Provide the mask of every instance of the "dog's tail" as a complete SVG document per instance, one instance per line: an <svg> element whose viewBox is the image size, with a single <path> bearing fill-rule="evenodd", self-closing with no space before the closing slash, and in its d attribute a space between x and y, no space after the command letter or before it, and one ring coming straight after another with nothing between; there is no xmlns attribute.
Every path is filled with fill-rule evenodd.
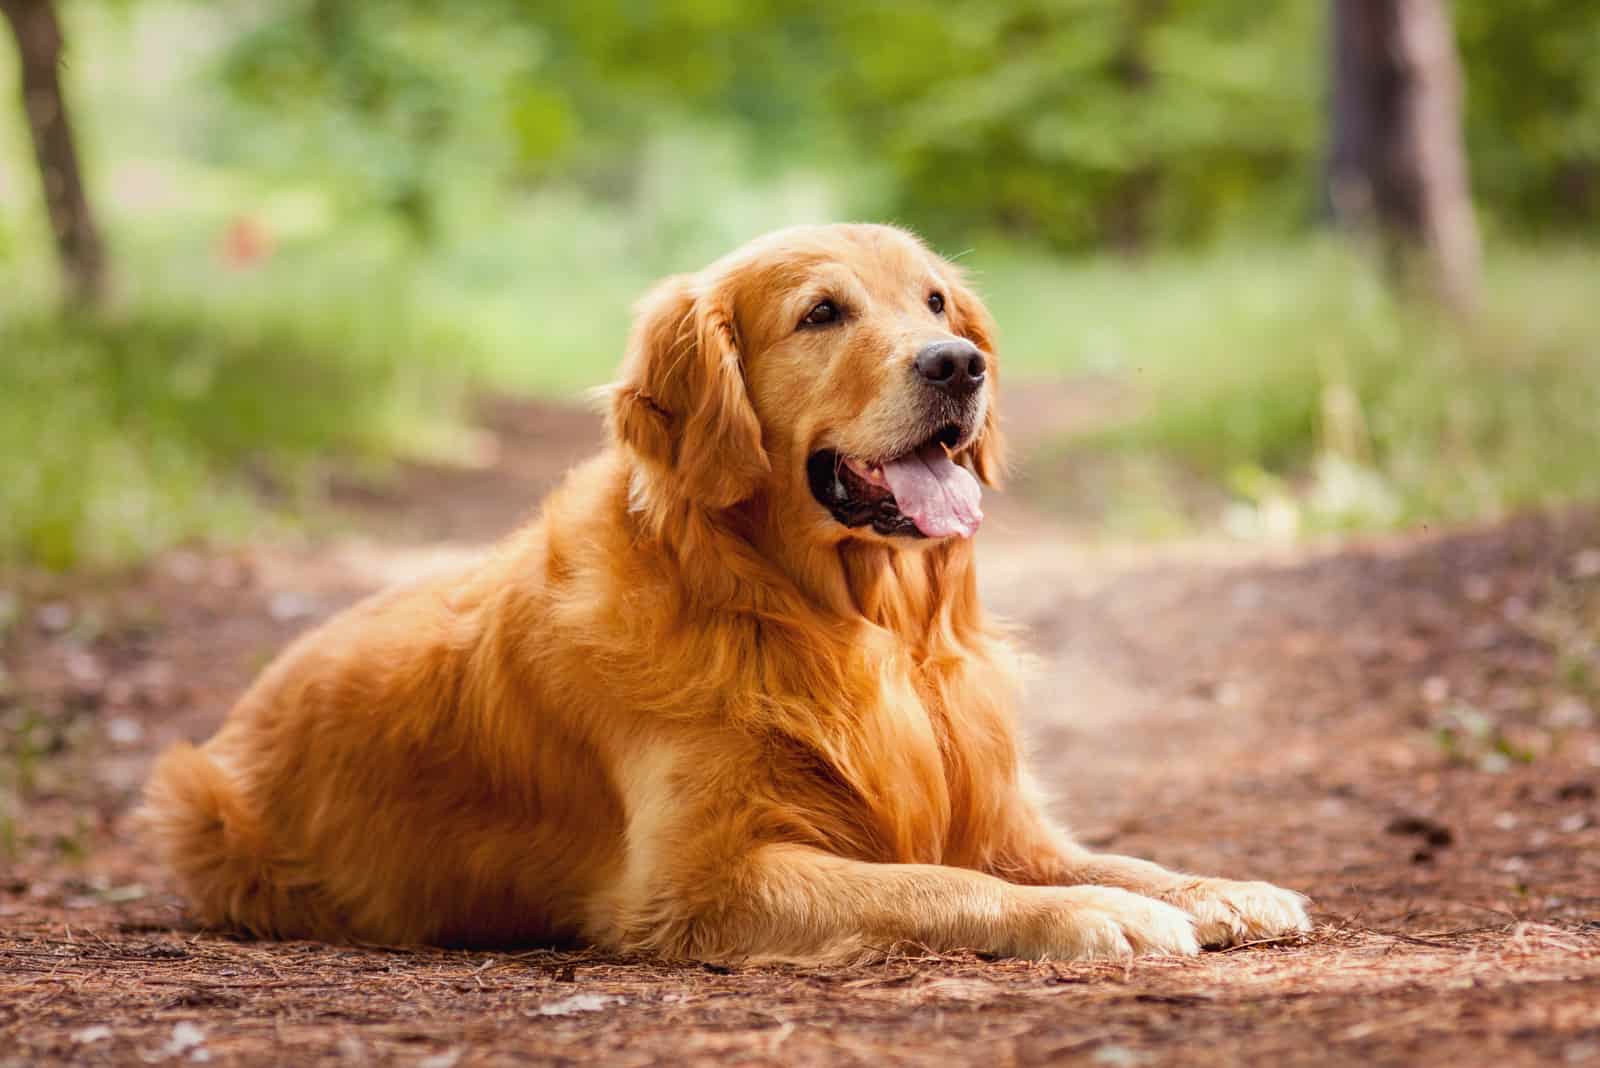
<svg viewBox="0 0 1600 1068"><path fill-rule="evenodd" d="M285 937L309 932L317 913L304 888L293 887L258 818L225 770L201 749L179 742L160 756L152 772L137 819L142 834L177 877L200 921L208 926L242 929L260 937Z"/></svg>

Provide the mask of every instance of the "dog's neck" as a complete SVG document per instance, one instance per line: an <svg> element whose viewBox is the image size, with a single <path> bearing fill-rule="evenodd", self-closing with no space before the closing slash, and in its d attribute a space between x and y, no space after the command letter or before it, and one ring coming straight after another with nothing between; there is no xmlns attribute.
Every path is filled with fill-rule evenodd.
<svg viewBox="0 0 1600 1068"><path fill-rule="evenodd" d="M820 543L806 536L808 517L786 514L766 496L758 496L731 509L709 510L666 488L647 471L636 467L628 476L628 511L657 549L670 557L691 579L685 585L707 610L736 612L792 622L801 615L822 615L840 624L864 621L889 630L923 656L964 640L983 626L971 540L963 539L902 547L889 542L851 538Z"/></svg>
<svg viewBox="0 0 1600 1068"><path fill-rule="evenodd" d="M862 616L925 649L938 643L939 637L957 637L980 620L971 544L964 540L913 548L851 540L837 545L822 566L830 570L838 568L850 606Z"/></svg>

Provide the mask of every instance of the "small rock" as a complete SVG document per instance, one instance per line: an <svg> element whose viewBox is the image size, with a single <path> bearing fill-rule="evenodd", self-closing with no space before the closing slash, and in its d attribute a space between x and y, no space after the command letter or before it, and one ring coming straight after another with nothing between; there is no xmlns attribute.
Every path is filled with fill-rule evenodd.
<svg viewBox="0 0 1600 1068"><path fill-rule="evenodd" d="M1572 572L1575 578L1586 579L1600 576L1600 548L1587 548L1574 555L1571 562Z"/></svg>
<svg viewBox="0 0 1600 1068"><path fill-rule="evenodd" d="M1447 700L1450 694L1450 684L1448 679L1442 676L1435 675L1428 678L1422 683L1421 694L1424 700L1431 704L1440 704Z"/></svg>
<svg viewBox="0 0 1600 1068"><path fill-rule="evenodd" d="M1477 761L1478 770L1491 774L1504 774L1511 766L1511 759L1507 754L1497 751L1482 754Z"/></svg>
<svg viewBox="0 0 1600 1068"><path fill-rule="evenodd" d="M205 1033L200 1027L188 1021L179 1021L174 1027L170 1038L160 1051L163 1056L174 1057L190 1054L192 1059L200 1060L209 1058L196 1056L203 1051L199 1049L205 1041Z"/></svg>
<svg viewBox="0 0 1600 1068"><path fill-rule="evenodd" d="M291 622L311 616L315 611L315 604L309 596L295 591L283 591L273 595L268 602L268 611L271 618L278 622Z"/></svg>
<svg viewBox="0 0 1600 1068"><path fill-rule="evenodd" d="M108 721L105 725L106 735L112 743L121 746L130 747L138 744L144 738L144 727L136 720L125 717L117 717Z"/></svg>
<svg viewBox="0 0 1600 1068"><path fill-rule="evenodd" d="M462 1056L462 1052L458 1047L424 1058L418 1062L418 1068L454 1068Z"/></svg>
<svg viewBox="0 0 1600 1068"><path fill-rule="evenodd" d="M91 1044L111 1037L112 1033L110 1027L103 1025L94 1025L71 1033L69 1037L74 1044L84 1045Z"/></svg>
<svg viewBox="0 0 1600 1068"><path fill-rule="evenodd" d="M1512 813L1508 811L1504 811L1495 816L1492 824L1498 829L1504 831L1510 831L1515 829L1519 824L1518 818Z"/></svg>
<svg viewBox="0 0 1600 1068"><path fill-rule="evenodd" d="M593 994L577 994L570 997L547 1003L537 1007L535 1014L541 1016L562 1016L599 1011L615 1004L621 1003L624 999L618 996Z"/></svg>
<svg viewBox="0 0 1600 1068"><path fill-rule="evenodd" d="M86 650L72 650L65 658L64 666L67 674L72 681L84 687L98 687L103 681L106 674L99 660L94 654Z"/></svg>
<svg viewBox="0 0 1600 1068"><path fill-rule="evenodd" d="M35 621L40 628L48 633L59 633L71 626L74 616L71 605L63 601L53 601L40 606L35 615Z"/></svg>
<svg viewBox="0 0 1600 1068"><path fill-rule="evenodd" d="M1557 823L1558 829L1564 833L1575 833L1586 828L1591 824L1588 815L1580 812L1565 817Z"/></svg>

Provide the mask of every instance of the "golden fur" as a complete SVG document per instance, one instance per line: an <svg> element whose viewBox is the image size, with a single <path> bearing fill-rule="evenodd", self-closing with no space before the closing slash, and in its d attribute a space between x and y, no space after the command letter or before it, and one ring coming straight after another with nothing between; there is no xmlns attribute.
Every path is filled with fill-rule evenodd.
<svg viewBox="0 0 1600 1068"><path fill-rule="evenodd" d="M697 274L666 280L642 301L619 382L610 390L610 448L572 473L532 521L474 568L374 596L299 639L264 672L207 744L171 748L153 771L141 820L204 922L267 936L459 945L577 942L683 958L817 962L862 959L905 943L1048 959L1177 952L1305 927L1303 898L1268 885L1175 875L1147 862L1086 852L1044 818L1018 757L1012 651L978 604L971 540L888 538L837 523L807 491L805 459L822 444L856 456L910 449L919 431L906 386L910 354L927 341L964 336L994 360L993 325L956 270L903 231L875 225L789 229L756 241ZM993 485L1002 467L991 372L980 418L957 458ZM852 308L849 324L827 331L794 328L820 293ZM944 313L930 312L929 289L944 293Z"/></svg>

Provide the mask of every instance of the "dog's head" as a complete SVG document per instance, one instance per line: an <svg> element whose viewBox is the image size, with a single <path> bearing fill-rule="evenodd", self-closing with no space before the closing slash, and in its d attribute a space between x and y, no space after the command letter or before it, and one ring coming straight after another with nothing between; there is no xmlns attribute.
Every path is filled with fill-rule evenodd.
<svg viewBox="0 0 1600 1068"><path fill-rule="evenodd" d="M973 534L981 520L980 483L998 484L1003 460L994 399L998 370L991 319L956 269L903 230L872 224L788 229L757 240L696 274L667 278L641 301L622 376L612 393L611 431L670 492L710 509L726 509L764 495L773 520L798 525L818 539L864 538L901 544Z"/></svg>

